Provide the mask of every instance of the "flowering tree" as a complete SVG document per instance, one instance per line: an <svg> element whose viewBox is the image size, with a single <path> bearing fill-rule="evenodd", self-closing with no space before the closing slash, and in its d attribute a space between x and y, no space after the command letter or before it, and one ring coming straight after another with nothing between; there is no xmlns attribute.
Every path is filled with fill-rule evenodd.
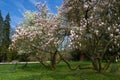
<svg viewBox="0 0 120 80"><path fill-rule="evenodd" d="M66 19L66 20L71 26L69 27L71 31L71 35L69 37L71 43L70 44L71 47L74 48L80 49L81 51L85 53L85 55L89 57L89 58L92 62L94 69L98 71L99 72L107 70L112 60L114 60L120 51L120 9L119 4L120 6L120 1L116 0L78 0L64 0L64 4L62 6L61 12ZM103 67L101 64L103 60L104 57L106 59L106 63Z"/></svg>
<svg viewBox="0 0 120 80"><path fill-rule="evenodd" d="M10 47L12 50L13 48L17 50L19 54L24 54L22 53L28 54L32 54L37 57L44 66L45 64L44 65L43 61L48 60L50 60L51 64L51 68L54 69L55 69L56 59L56 57L59 47L63 40L63 39L62 35L63 36L65 31L66 30L62 29L61 25L61 21L59 15L56 15L48 13L48 8L47 10L46 4L40 5L42 4L37 3L37 6L36 6L39 11L40 12L26 12L25 15L23 22L18 28L17 26L16 32L13 36L12 43Z"/></svg>

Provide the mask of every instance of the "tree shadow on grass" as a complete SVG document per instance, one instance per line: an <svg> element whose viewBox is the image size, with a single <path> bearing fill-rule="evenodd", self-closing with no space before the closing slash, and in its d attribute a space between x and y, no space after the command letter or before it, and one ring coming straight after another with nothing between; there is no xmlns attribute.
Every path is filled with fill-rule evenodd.
<svg viewBox="0 0 120 80"><path fill-rule="evenodd" d="M78 76L80 76L80 75L77 75L77 77L75 75L80 73L75 72L72 73L72 72L56 72L56 71L46 71L46 72L42 72L41 74L38 75L37 74L35 75L34 73L33 75L29 75L29 76L21 77L19 80L79 80L79 77ZM81 73L80 74L81 74Z"/></svg>

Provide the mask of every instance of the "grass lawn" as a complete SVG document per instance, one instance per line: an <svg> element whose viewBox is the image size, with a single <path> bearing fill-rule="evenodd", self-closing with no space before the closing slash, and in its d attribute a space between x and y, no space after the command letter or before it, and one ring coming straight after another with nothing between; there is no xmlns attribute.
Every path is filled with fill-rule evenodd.
<svg viewBox="0 0 120 80"><path fill-rule="evenodd" d="M66 64L62 63L60 63L57 65L57 69L54 71L52 71L43 67L39 64L30 64L24 69L20 68L24 65L20 64L22 65L17 65L17 68L14 70L11 69L15 66L13 65L0 65L0 80L120 80L120 69L116 71L115 70L117 65L119 69L120 67L120 63L113 63L110 68L113 68L109 70L105 73L98 73L95 71L88 69L81 70L71 71L67 68ZM90 66L92 65L88 62L78 62L83 66ZM73 67L77 64L79 63L77 62L71 62L71 63Z"/></svg>

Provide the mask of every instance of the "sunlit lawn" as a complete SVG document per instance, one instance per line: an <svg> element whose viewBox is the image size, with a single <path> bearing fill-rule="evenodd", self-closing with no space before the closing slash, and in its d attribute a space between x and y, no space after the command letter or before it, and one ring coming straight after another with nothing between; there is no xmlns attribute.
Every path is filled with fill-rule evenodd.
<svg viewBox="0 0 120 80"><path fill-rule="evenodd" d="M22 63L21 65L17 65L16 69L14 70L13 71L14 65L0 65L0 80L120 80L120 70L117 70L115 73L114 70L110 72L110 68L106 73L97 73L97 72L90 69L79 70L75 71L71 71L67 68L66 64L62 63L60 63L57 65L57 69L55 71L51 71L51 70L45 68L39 64L29 64L26 68L22 69ZM82 65L80 66L90 66L92 65L88 62L78 62ZM110 66L113 67L118 66L119 69L120 67L120 63L114 63ZM71 63L73 67L77 64L79 63L77 62L71 62Z"/></svg>

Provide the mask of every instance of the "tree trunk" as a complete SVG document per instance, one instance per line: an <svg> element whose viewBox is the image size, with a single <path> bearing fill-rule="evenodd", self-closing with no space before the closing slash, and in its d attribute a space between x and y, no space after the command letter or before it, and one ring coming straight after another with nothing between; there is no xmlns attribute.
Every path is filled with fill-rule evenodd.
<svg viewBox="0 0 120 80"><path fill-rule="evenodd" d="M101 62L100 58L97 58L98 66L98 72L101 72L101 68L102 70L101 66Z"/></svg>
<svg viewBox="0 0 120 80"><path fill-rule="evenodd" d="M48 68L48 65L44 64L43 60L37 56L35 56L40 63L45 67Z"/></svg>
<svg viewBox="0 0 120 80"><path fill-rule="evenodd" d="M95 59L90 59L92 60L92 64L95 70L97 70L97 66L96 61Z"/></svg>
<svg viewBox="0 0 120 80"><path fill-rule="evenodd" d="M63 58L63 56L59 53L58 53L62 61L65 62L70 70L75 70L80 69L80 65L79 64L76 68L72 68L69 62Z"/></svg>
<svg viewBox="0 0 120 80"><path fill-rule="evenodd" d="M80 54L80 61L84 61L84 53L82 51Z"/></svg>
<svg viewBox="0 0 120 80"><path fill-rule="evenodd" d="M101 59L99 58L94 58L96 59L92 59L92 64L95 70L99 72L101 72L102 68L101 67Z"/></svg>
<svg viewBox="0 0 120 80"><path fill-rule="evenodd" d="M108 69L111 63L111 61L110 61L106 63L103 69L104 72Z"/></svg>
<svg viewBox="0 0 120 80"><path fill-rule="evenodd" d="M56 50L51 57L51 69L54 70L56 69L56 56L58 51Z"/></svg>

